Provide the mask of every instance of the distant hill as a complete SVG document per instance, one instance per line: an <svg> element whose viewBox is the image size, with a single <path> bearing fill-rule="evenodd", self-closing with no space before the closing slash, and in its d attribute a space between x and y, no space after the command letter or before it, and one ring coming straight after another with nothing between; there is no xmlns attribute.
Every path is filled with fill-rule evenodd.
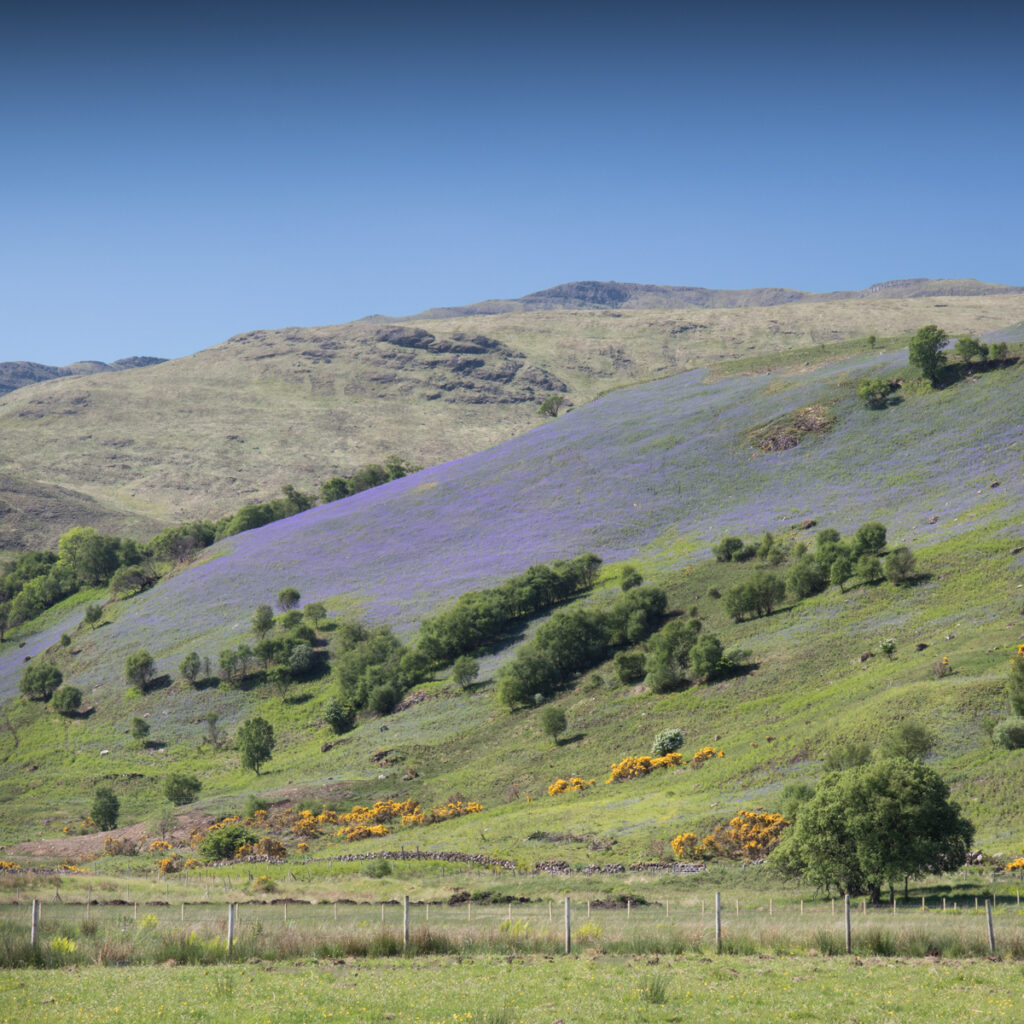
<svg viewBox="0 0 1024 1024"><path fill-rule="evenodd" d="M167 360L156 357L135 356L117 360L110 364L97 361L82 361L59 367L23 361L14 361L0 362L0 396L21 387L50 379L110 372L159 364Z"/></svg>
<svg viewBox="0 0 1024 1024"><path fill-rule="evenodd" d="M287 484L316 491L322 482L394 453L418 465L432 465L473 454L543 423L536 410L546 397L557 395L576 408L612 389L700 367L756 369L756 359L785 351L811 365L831 357L836 343L874 333L891 350L922 324L936 323L952 334L993 331L1024 320L1024 292L993 285L993 293L895 297L894 289L940 287L939 283L899 283L864 297L723 308L595 308L549 309L387 321L378 318L331 326L253 331L187 357L112 373L56 377L0 395L0 552L54 545L60 534L76 524L144 538L177 520L227 515L245 503L266 500Z"/></svg>
<svg viewBox="0 0 1024 1024"><path fill-rule="evenodd" d="M782 288L764 288L729 290L612 282L582 281L569 283L529 294L518 299L485 301L463 306L433 308L408 319L472 316L545 310L607 309L680 309L691 307L706 309L781 305L790 303L819 302L874 298L917 298L941 296L979 296L1024 292L1024 287L980 282L974 279L936 279L914 278L877 283L863 290L814 293Z"/></svg>

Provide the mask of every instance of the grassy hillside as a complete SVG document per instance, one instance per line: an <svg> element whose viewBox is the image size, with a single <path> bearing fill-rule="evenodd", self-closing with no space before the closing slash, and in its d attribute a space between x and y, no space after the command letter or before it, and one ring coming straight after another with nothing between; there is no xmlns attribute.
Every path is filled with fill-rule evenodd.
<svg viewBox="0 0 1024 1024"><path fill-rule="evenodd" d="M857 401L854 384L865 375L905 375L905 354L863 348L841 361L716 379L699 370L616 391L501 445L223 542L205 552L203 561L129 601L111 604L100 629L75 629L82 608L51 612L50 638L71 630L72 643L57 654L67 681L84 689L93 713L71 721L17 699L9 703L0 745L1 840L51 836L87 812L95 784L110 781L122 796L122 823L149 819L163 807L160 782L174 766L196 772L205 784L199 807L211 813L239 809L246 792L340 802L413 798L428 806L456 793L485 804L485 813L366 841L366 850L404 843L493 853L519 860L631 861L665 854L665 842L684 828L697 832L750 805L774 809L785 781L817 777L824 754L839 741L873 741L901 719L920 718L938 734L935 761L978 826L982 843L1016 853L1024 823L1022 756L993 747L986 729L1006 712L1003 685L1011 652L1022 639L1019 548L1024 544L1019 397L1024 370L1019 364L977 375L937 393L907 380L898 405L870 412ZM268 689L187 688L175 668L190 649L210 657L251 637L251 610L291 584L338 615L389 623L409 636L423 617L459 593L496 583L532 563L592 549L607 562L602 581L582 602L608 602L618 593L616 563L628 560L668 592L674 610L696 609L708 629L752 652L753 670L717 684L660 696L611 685L611 666L602 666L557 700L570 719L567 738L557 746L540 731L537 709L511 714L496 703L490 679L513 645L484 658L481 684L465 694L443 677L423 686L423 701L382 721L369 716L337 743L321 720L328 680L294 685L283 698ZM754 621L733 623L716 597L752 567L708 560L709 546L725 534L803 538L810 519L848 534L867 519L886 523L891 543L909 543L919 555L919 585L837 588ZM727 752L704 768L604 786L610 762L647 751L655 733L670 725L686 731L686 755L709 743ZM228 733L255 711L272 721L280 739L273 759L260 777L240 769L237 751L213 749L203 738L209 711ZM145 696L125 689L122 669L128 652L149 648L166 680ZM795 448L765 453L756 442L812 407L830 429L801 435ZM13 694L27 653L17 637L0 651L0 682ZM547 797L547 784L572 772L599 781L586 794ZM126 732L132 716L148 717L152 729L146 750ZM340 851L343 841L324 836L316 851ZM879 644L894 638L896 659L883 658ZM944 656L954 672L938 678L933 668ZM539 831L555 834L550 843L528 838Z"/></svg>
<svg viewBox="0 0 1024 1024"><path fill-rule="evenodd" d="M1024 294L1005 294L899 298L877 297L740 308L545 310L385 323L375 319L340 326L252 332L190 357L121 372L47 381L0 396L0 551L52 545L72 525L93 525L110 532L144 536L182 518L215 517L275 494L288 482L308 491L329 478L395 452L422 466L470 455L538 425L537 407L545 397L558 393L578 408L608 389L699 368L802 350L805 363L828 358L832 344L871 334L890 338L935 321L952 334L989 331L1024 320Z"/></svg>

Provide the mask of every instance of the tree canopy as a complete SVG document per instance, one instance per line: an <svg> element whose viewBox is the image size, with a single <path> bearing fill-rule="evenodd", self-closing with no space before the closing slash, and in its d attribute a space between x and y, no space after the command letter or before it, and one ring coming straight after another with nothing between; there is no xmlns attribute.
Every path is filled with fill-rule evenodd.
<svg viewBox="0 0 1024 1024"><path fill-rule="evenodd" d="M260 716L243 721L236 735L236 742L241 755L242 767L253 769L258 776L261 766L271 759L273 749L276 744L272 725Z"/></svg>
<svg viewBox="0 0 1024 1024"><path fill-rule="evenodd" d="M922 376L935 386L938 381L939 375L946 362L946 356L942 351L942 347L947 338L946 333L935 325L928 325L918 330L909 345L909 362L920 370Z"/></svg>
<svg viewBox="0 0 1024 1024"><path fill-rule="evenodd" d="M850 895L868 894L873 901L879 901L883 884L893 890L898 882L955 869L963 863L975 832L956 802L949 800L949 788L935 771L919 763L895 757L825 776L812 797L803 804L793 828L787 831L770 861L785 874L802 876L806 881Z"/></svg>

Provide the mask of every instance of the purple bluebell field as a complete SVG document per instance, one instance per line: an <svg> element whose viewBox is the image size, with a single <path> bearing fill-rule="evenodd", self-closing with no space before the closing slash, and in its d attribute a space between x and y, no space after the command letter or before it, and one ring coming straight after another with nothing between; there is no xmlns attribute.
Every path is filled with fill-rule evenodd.
<svg viewBox="0 0 1024 1024"><path fill-rule="evenodd" d="M980 375L947 391L917 394L883 412L864 409L856 397L856 382L864 376L900 376L906 369L905 351L866 355L826 366L709 380L705 371L695 371L609 394L498 446L228 539L205 552L205 560L125 603L118 621L102 629L103 656L81 670L102 684L130 651L144 646L157 657L159 672L174 672L182 656L193 648L207 655L251 638L251 611L287 585L343 614L388 623L408 636L421 619L466 590L491 586L537 562L593 551L607 562L641 559L663 567L706 556L711 544L724 535L777 532L810 517L846 532L873 518L886 523L892 541L919 544L955 533L968 513L1021 505L1024 446L1018 368ZM749 443L751 429L813 403L825 403L835 412L835 427L787 451L760 453ZM16 689L25 648L0 658L0 693ZM56 639L67 623L49 632Z"/></svg>

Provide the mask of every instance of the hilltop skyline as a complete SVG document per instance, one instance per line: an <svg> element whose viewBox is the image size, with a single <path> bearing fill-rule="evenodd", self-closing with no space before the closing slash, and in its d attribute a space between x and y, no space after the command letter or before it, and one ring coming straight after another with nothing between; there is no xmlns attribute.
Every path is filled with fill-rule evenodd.
<svg viewBox="0 0 1024 1024"><path fill-rule="evenodd" d="M251 329L339 323L375 314L407 316L428 308L519 296L567 281L590 280L726 288L860 289L880 281L916 277L964 277L1024 285L1017 239L1024 224L1019 198L1021 76L1014 48L1022 14L984 3L970 14L941 3L907 11L867 5L855 17L792 4L768 11L751 5L718 14L648 2L625 13L615 5L396 6L382 13L300 5L162 5L141 11L50 4L6 15L0 81L12 101L0 117L11 158L0 171L4 194L0 358L62 365L75 360L185 355Z"/></svg>

